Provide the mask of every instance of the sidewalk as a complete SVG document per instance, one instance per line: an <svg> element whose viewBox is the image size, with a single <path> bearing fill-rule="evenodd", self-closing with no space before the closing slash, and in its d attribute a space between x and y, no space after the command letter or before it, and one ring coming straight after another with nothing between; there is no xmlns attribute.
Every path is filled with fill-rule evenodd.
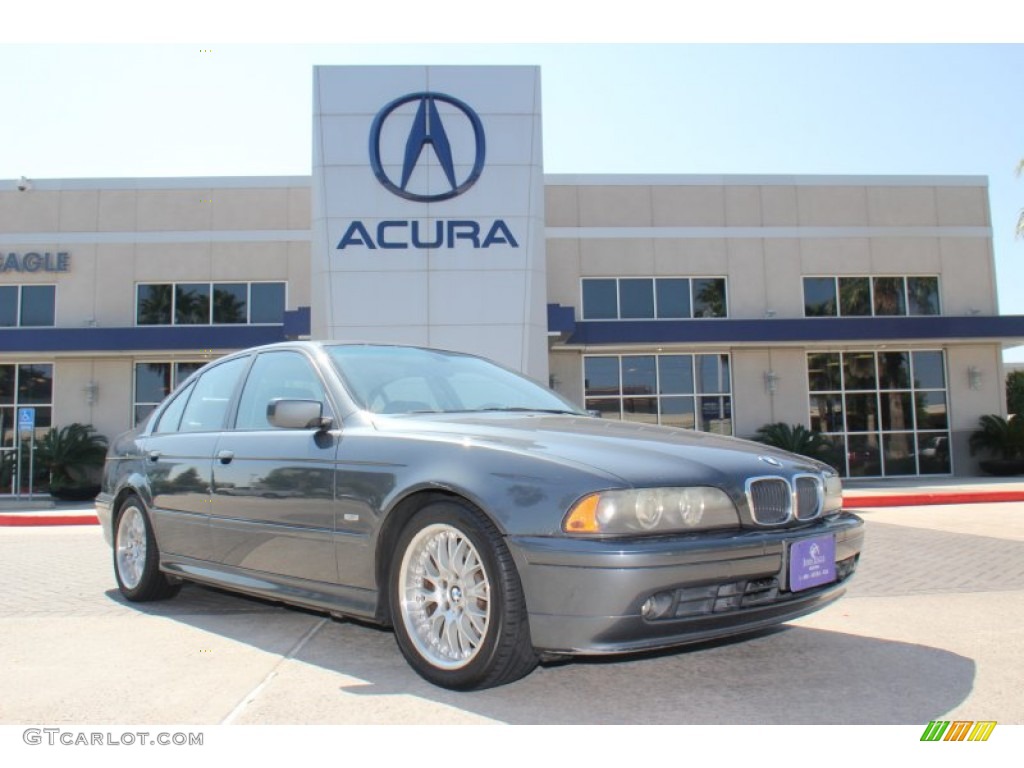
<svg viewBox="0 0 1024 768"><path fill-rule="evenodd" d="M867 480L849 479L844 482L844 508L853 510L882 507L898 507L1005 502L1024 502L1024 478L959 477L955 478L941 478L873 479ZM99 525L92 502L66 502L54 500L43 493L30 501L9 496L0 496L0 526Z"/></svg>

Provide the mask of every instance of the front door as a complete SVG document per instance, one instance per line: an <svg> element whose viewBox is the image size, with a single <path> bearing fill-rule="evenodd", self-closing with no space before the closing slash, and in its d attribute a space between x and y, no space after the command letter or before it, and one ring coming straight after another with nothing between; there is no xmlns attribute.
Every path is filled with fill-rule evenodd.
<svg viewBox="0 0 1024 768"><path fill-rule="evenodd" d="M243 388L233 430L225 431L217 444L213 461L213 494L211 532L218 560L228 565L264 573L337 584L337 571L333 545L335 508L334 467L338 442L337 433L313 428L292 430L275 428L267 421L267 405L274 399L315 400L323 404L324 416L332 413L324 387L311 362L299 351L281 350L261 353L255 360Z"/></svg>

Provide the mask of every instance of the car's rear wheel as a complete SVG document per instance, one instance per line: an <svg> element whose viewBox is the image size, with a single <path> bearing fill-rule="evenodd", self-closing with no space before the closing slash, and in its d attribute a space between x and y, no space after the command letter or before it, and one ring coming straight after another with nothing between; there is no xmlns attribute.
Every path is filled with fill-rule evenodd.
<svg viewBox="0 0 1024 768"><path fill-rule="evenodd" d="M119 507L114 529L113 559L116 578L121 594L130 601L141 602L164 599L174 596L180 590L180 583L172 583L159 569L159 551L143 504L137 496L132 495L125 498Z"/></svg>
<svg viewBox="0 0 1024 768"><path fill-rule="evenodd" d="M454 500L429 504L412 518L400 535L392 565L390 596L391 613L399 647L413 668L428 681L447 688L462 690L485 688L510 682L529 673L538 662L531 644L523 589L509 551L495 527L478 511Z"/></svg>

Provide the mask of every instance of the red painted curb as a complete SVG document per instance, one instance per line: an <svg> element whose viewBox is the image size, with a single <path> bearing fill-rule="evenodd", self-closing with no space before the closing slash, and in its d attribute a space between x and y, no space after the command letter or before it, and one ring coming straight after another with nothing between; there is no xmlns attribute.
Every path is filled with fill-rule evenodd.
<svg viewBox="0 0 1024 768"><path fill-rule="evenodd" d="M861 496L857 495L843 496L843 508L859 508L943 505L1024 501L1024 491L976 491L978 492L923 493Z"/></svg>
<svg viewBox="0 0 1024 768"><path fill-rule="evenodd" d="M46 515L18 514L0 514L0 526L46 526L69 525L99 525L99 519L94 515L62 515L58 514Z"/></svg>

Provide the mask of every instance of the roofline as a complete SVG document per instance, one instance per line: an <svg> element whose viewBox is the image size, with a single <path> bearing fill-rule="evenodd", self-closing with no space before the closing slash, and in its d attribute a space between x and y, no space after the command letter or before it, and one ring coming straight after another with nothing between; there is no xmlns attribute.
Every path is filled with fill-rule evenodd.
<svg viewBox="0 0 1024 768"><path fill-rule="evenodd" d="M545 174L544 181L547 186L626 186L637 185L660 186L924 186L928 187L943 186L988 187L989 176L981 175L791 175L782 174L762 175L732 174L718 175L696 174Z"/></svg>
<svg viewBox="0 0 1024 768"><path fill-rule="evenodd" d="M207 189L245 189L270 188L311 187L311 176L223 176L221 177L161 177L115 178L29 179L33 191L116 190ZM10 188L14 188L16 182L11 179Z"/></svg>
<svg viewBox="0 0 1024 768"><path fill-rule="evenodd" d="M544 174L545 186L879 186L912 187L918 186L989 187L989 177L984 175L791 175L782 174L762 175L733 174ZM44 191L109 190L213 189L310 188L313 176L212 176L208 177L173 177L41 179L29 179L33 190ZM12 190L16 183L12 178L9 183Z"/></svg>

